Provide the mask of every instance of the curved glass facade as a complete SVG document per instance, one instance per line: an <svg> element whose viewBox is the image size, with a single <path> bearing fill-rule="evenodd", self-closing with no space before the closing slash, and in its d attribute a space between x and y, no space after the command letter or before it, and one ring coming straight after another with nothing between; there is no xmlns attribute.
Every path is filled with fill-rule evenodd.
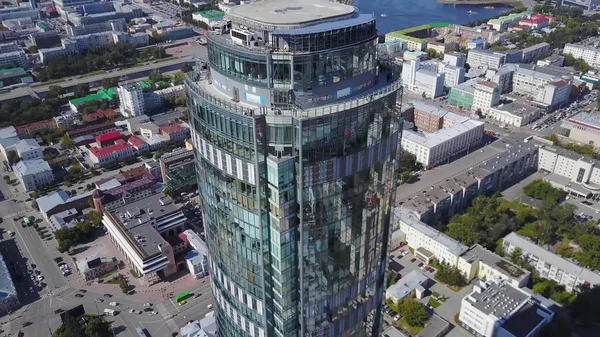
<svg viewBox="0 0 600 337"><path fill-rule="evenodd" d="M389 222L396 167L396 152L400 141L402 126L395 107L400 96L399 73L377 65L375 51L376 33L373 28L371 35L354 41L351 33L344 37L345 45L315 53L278 52L274 46L268 54L240 46L235 48L214 43L219 39L209 39L209 55L214 72L197 70L187 74L185 80L201 203L210 258L211 278L220 335L233 337L378 336L382 320L381 307L384 294L390 226ZM299 96L317 104L312 109L298 106ZM276 96L287 103L274 110L276 102L268 100ZM322 103L310 95L330 95L328 102ZM253 86L249 83L260 77L260 85ZM262 64L267 75L263 83Z"/></svg>

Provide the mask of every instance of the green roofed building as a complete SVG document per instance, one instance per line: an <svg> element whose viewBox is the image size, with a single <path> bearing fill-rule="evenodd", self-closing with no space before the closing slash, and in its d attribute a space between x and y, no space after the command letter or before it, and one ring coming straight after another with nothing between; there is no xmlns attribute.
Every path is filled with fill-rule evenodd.
<svg viewBox="0 0 600 337"><path fill-rule="evenodd" d="M90 95L70 100L69 103L71 110L77 113L77 106L83 104L87 102L98 100L112 100L118 94L111 88L105 90L100 90L95 94Z"/></svg>
<svg viewBox="0 0 600 337"><path fill-rule="evenodd" d="M4 86L8 86L19 83L23 83L22 78L29 76L29 74L22 68L9 68L5 69L0 69L0 81L2 81Z"/></svg>
<svg viewBox="0 0 600 337"><path fill-rule="evenodd" d="M450 23L431 23L407 28L397 31L391 32L385 35L385 42L389 42L397 40L401 40L407 43L407 49L415 51L421 51L425 50L427 46L427 42L426 38L430 36L432 28L441 28L450 26Z"/></svg>
<svg viewBox="0 0 600 337"><path fill-rule="evenodd" d="M139 81L139 84L142 89L151 88L153 87L152 84L149 83L145 81L141 81L140 83Z"/></svg>
<svg viewBox="0 0 600 337"><path fill-rule="evenodd" d="M206 23L208 26L211 22L223 20L225 15L225 13L221 11L217 10L208 10L206 11L194 12L192 15L193 20Z"/></svg>

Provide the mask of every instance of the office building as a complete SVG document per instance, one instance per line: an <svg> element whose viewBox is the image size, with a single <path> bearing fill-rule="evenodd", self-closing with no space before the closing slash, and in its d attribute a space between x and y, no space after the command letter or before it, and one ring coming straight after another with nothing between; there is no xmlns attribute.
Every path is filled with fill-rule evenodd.
<svg viewBox="0 0 600 337"><path fill-rule="evenodd" d="M468 51L466 63L472 68L498 69L501 65L505 63L505 59L506 55L500 52L496 52L491 50L483 49L472 49Z"/></svg>
<svg viewBox="0 0 600 337"><path fill-rule="evenodd" d="M542 327L551 322L554 316L554 312L544 304L523 290L513 287L501 279L493 278L486 282L480 281L473 287L473 292L462 299L459 317L459 325L476 336L485 337L505 336L510 337L538 336Z"/></svg>
<svg viewBox="0 0 600 337"><path fill-rule="evenodd" d="M142 115L146 112L145 106L144 95L142 87L137 83L127 83L129 84L120 85L117 90L119 97L121 114L126 117L133 117Z"/></svg>
<svg viewBox="0 0 600 337"><path fill-rule="evenodd" d="M507 103L503 103L493 107L488 110L487 116L507 125L512 125L517 127L521 127L529 124L541 117L543 111L539 108L516 100Z"/></svg>
<svg viewBox="0 0 600 337"><path fill-rule="evenodd" d="M186 218L181 209L183 205L175 203L174 199L159 193L124 205L111 211L102 210L103 217L102 222L110 235L111 240L126 258L125 262L129 265L151 285L173 274L178 270L174 257L180 245L185 246L177 236L183 231L186 222ZM97 189L93 195L94 204L100 203Z"/></svg>
<svg viewBox="0 0 600 337"><path fill-rule="evenodd" d="M208 275L209 271L209 262L208 249L204 241L197 233L192 230L188 229L183 232L180 236L183 235L185 239L193 249L185 255L186 263L187 267L190 272L196 279L201 278Z"/></svg>
<svg viewBox="0 0 600 337"><path fill-rule="evenodd" d="M398 144L402 127L395 113L401 85L394 63L377 68L376 50L377 32L373 14L358 14L355 7L323 0L267 0L233 7L225 14L231 22L231 34L207 33L210 70L187 72L185 81L201 202L211 265L211 278L220 334L224 336L376 336L380 333L389 235L389 216ZM340 218L323 214L323 207L330 207L350 217ZM348 33L344 39L337 39L340 28ZM346 198L356 193L361 194L361 198ZM239 63L243 68L230 68Z"/></svg>
<svg viewBox="0 0 600 337"><path fill-rule="evenodd" d="M560 55L552 55L537 61L536 64L537 66L544 67L550 66L563 67L564 63L565 57Z"/></svg>
<svg viewBox="0 0 600 337"><path fill-rule="evenodd" d="M423 134L409 130L404 131L401 143L403 150L415 155L417 162L422 164L426 168L430 168L446 162L450 160L454 157L467 152L471 147L480 143L483 137L484 123L468 119L460 123L456 123L448 128L445 128L433 133Z"/></svg>
<svg viewBox="0 0 600 337"><path fill-rule="evenodd" d="M476 79L471 79L451 88L449 92L448 99L448 104L451 106L466 110L471 110L473 105L474 98L475 86L479 80Z"/></svg>
<svg viewBox="0 0 600 337"><path fill-rule="evenodd" d="M430 70L422 67L419 61L413 60L408 62L404 62L402 70L402 83L406 89L416 93L421 94L425 97L434 98L442 95L444 86L444 80L445 74Z"/></svg>
<svg viewBox="0 0 600 337"><path fill-rule="evenodd" d="M444 124L444 116L449 112L446 110L436 106L430 105L421 101L412 101L411 104L414 109L414 116L412 121L419 131L423 132L432 133L437 131L443 128Z"/></svg>
<svg viewBox="0 0 600 337"><path fill-rule="evenodd" d="M484 114L487 114L489 112L490 108L498 104L500 100L500 87L496 84L492 82L488 81L479 81L475 86L473 97L473 104L471 108L474 111L480 111Z"/></svg>
<svg viewBox="0 0 600 337"><path fill-rule="evenodd" d="M547 107L554 107L566 104L569 100L571 88L571 82L560 77L540 71L530 69L526 67L516 67L513 76L513 92L530 97L537 103Z"/></svg>
<svg viewBox="0 0 600 337"><path fill-rule="evenodd" d="M592 46L588 46L575 44L565 44L563 51L563 55L570 54L576 59L581 58L592 67L596 68L600 66L600 49L596 48Z"/></svg>
<svg viewBox="0 0 600 337"><path fill-rule="evenodd" d="M13 19L29 18L36 21L39 17L40 12L37 9L31 8L31 6L22 7L18 6L9 6L11 7L0 8L0 21L12 20Z"/></svg>
<svg viewBox="0 0 600 337"><path fill-rule="evenodd" d="M522 62L523 55L523 51L518 49L516 50L509 50L498 52L505 56L504 62L505 64L518 63Z"/></svg>
<svg viewBox="0 0 600 337"><path fill-rule="evenodd" d="M55 47L60 45L61 43L60 35L55 31L49 31L47 32L37 32L30 35L30 42L38 48L38 49Z"/></svg>
<svg viewBox="0 0 600 337"><path fill-rule="evenodd" d="M505 64L505 65L501 66L498 70L487 70L485 76L486 80L496 83L499 86L501 94L511 92L512 90L513 73L516 68L515 66Z"/></svg>
<svg viewBox="0 0 600 337"><path fill-rule="evenodd" d="M448 53L444 54L444 57L443 62L456 67L464 67L464 66L466 62L466 56L464 53L458 52L451 52L453 53Z"/></svg>
<svg viewBox="0 0 600 337"><path fill-rule="evenodd" d="M451 88L460 84L464 82L465 70L463 67L458 67L448 64L443 67L444 77L444 86Z"/></svg>
<svg viewBox="0 0 600 337"><path fill-rule="evenodd" d="M534 243L529 239L512 232L503 239L503 246L505 254L510 255L515 249L519 248L522 253L522 258L536 269L540 277L556 281L559 285L563 285L567 291L571 291L578 290L578 287L582 285L593 287L600 284L600 274L596 271L592 271L566 259Z"/></svg>

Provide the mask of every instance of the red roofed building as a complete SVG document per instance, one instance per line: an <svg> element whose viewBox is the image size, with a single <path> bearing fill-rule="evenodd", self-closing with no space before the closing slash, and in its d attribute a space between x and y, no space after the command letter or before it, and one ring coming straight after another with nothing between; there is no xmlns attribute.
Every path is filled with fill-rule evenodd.
<svg viewBox="0 0 600 337"><path fill-rule="evenodd" d="M103 122L116 117L118 115L116 111L112 109L108 109L104 110L99 110L94 113L83 115L82 120L87 123L92 123Z"/></svg>
<svg viewBox="0 0 600 337"><path fill-rule="evenodd" d="M117 178L121 183L127 183L135 181L143 178L147 178L152 180L156 180L149 172L144 165L137 167L124 171L120 172Z"/></svg>
<svg viewBox="0 0 600 337"><path fill-rule="evenodd" d="M169 142L174 142L181 141L189 137L190 133L189 128L181 126L181 125L176 123L171 125L165 126L160 127L160 131L163 136L167 137Z"/></svg>
<svg viewBox="0 0 600 337"><path fill-rule="evenodd" d="M150 149L150 145L149 147L148 143L136 136L132 136L128 138L128 143L131 145L139 152L149 151Z"/></svg>
<svg viewBox="0 0 600 337"><path fill-rule="evenodd" d="M107 133L96 136L95 138L97 145L97 146L101 148L105 146L114 144L117 140L121 140L122 136L120 132L116 131L112 131L112 132Z"/></svg>
<svg viewBox="0 0 600 337"><path fill-rule="evenodd" d="M15 127L18 136L22 138L25 136L33 136L38 131L44 129L54 129L58 128L55 118L45 120L31 123L18 126Z"/></svg>
<svg viewBox="0 0 600 337"><path fill-rule="evenodd" d="M532 17L522 19L519 23L519 25L523 26L527 26L532 28L535 29L540 29L548 26L549 23L555 21L555 18L551 17L541 14L535 14L531 16Z"/></svg>
<svg viewBox="0 0 600 337"><path fill-rule="evenodd" d="M89 148L90 158L97 167L105 165L109 163L131 157L135 155L134 148L123 140L118 138L112 145L100 148L96 147Z"/></svg>
<svg viewBox="0 0 600 337"><path fill-rule="evenodd" d="M77 137L90 135L94 136L109 132L116 130L114 121L107 121L107 122L96 124L89 125L79 128L68 131L69 136L72 140Z"/></svg>

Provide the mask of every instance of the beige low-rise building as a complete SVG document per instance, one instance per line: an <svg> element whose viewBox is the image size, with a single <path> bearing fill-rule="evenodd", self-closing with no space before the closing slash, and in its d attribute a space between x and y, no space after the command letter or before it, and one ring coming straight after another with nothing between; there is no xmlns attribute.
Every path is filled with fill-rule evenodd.
<svg viewBox="0 0 600 337"><path fill-rule="evenodd" d="M512 125L517 127L521 127L529 124L541 117L542 111L540 108L517 101L510 101L512 102L500 104L489 109L487 116L507 125Z"/></svg>

